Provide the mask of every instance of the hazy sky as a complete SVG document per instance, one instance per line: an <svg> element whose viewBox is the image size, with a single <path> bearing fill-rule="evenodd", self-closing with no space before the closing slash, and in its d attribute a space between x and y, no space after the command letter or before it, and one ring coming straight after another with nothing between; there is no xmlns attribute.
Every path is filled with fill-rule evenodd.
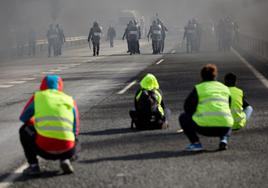
<svg viewBox="0 0 268 188"><path fill-rule="evenodd" d="M20 30L25 31L31 27L36 29L40 36L44 36L48 26L51 23L58 23L62 24L67 35L87 35L88 30L91 23L96 20L100 22L103 26L108 25L110 20L117 20L120 10L127 9L131 9L138 10L147 20L158 12L160 16L167 25L177 27L183 27L188 19L195 17L202 21L206 22L217 21L221 16L230 15L237 19L244 31L248 33L254 31L260 36L267 35L268 21L261 19L267 17L268 4L268 0L0 0L0 38L1 44L8 37L4 36L11 32L9 31Z"/></svg>

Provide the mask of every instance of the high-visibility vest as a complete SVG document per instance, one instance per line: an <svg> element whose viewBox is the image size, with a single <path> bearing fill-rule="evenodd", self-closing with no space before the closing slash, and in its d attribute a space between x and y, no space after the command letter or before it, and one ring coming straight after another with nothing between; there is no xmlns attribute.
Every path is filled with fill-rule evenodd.
<svg viewBox="0 0 268 188"><path fill-rule="evenodd" d="M38 134L45 137L61 140L70 141L75 141L74 128L73 124L74 122L74 112L73 114L74 103L72 97L67 95L62 92L56 90L48 89L44 91L39 91L35 93L34 100L35 114L34 112L35 122L35 127Z"/></svg>
<svg viewBox="0 0 268 188"><path fill-rule="evenodd" d="M233 129L238 129L243 128L246 124L246 115L243 110L243 91L240 89L236 87L229 87L229 89L231 93L231 110L234 120L234 124Z"/></svg>
<svg viewBox="0 0 268 188"><path fill-rule="evenodd" d="M161 107L162 97L160 93L157 89L153 89L152 91L156 94L156 98L158 106L158 111L162 114L160 115L164 116L164 110L162 106ZM137 102L139 100L141 95L143 91L144 90L141 90L136 97Z"/></svg>
<svg viewBox="0 0 268 188"><path fill-rule="evenodd" d="M197 91L198 97L198 104L197 109L193 116L193 120L197 123L198 126L205 127L232 127L234 122L231 112L229 104L230 91L229 91L228 87L217 81L206 81L208 82L203 82L195 86Z"/></svg>

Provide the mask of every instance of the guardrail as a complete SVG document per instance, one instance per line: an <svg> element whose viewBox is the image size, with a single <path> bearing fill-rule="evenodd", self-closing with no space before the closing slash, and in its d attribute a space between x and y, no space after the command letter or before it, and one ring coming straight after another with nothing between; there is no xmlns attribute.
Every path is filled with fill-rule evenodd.
<svg viewBox="0 0 268 188"><path fill-rule="evenodd" d="M263 40L256 38L243 34L239 33L238 38L236 43L235 41L235 46L236 46L241 49L253 55L258 56L263 58L268 59L268 41Z"/></svg>
<svg viewBox="0 0 268 188"><path fill-rule="evenodd" d="M75 47L86 44L88 43L87 38L86 36L80 36L78 37L66 37L66 41L64 44L64 48L68 48ZM47 40L37 40L36 43L36 55L47 52L48 48L48 44ZM17 50L19 50L15 47L13 47L13 48L0 51L0 58L14 58L18 57L17 54ZM20 56L27 56L28 54L29 48L28 44L25 44L23 47L23 54Z"/></svg>

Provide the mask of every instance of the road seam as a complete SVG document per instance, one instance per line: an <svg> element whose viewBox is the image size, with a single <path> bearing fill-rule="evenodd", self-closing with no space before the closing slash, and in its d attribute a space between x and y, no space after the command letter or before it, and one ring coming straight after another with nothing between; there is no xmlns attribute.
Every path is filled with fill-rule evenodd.
<svg viewBox="0 0 268 188"><path fill-rule="evenodd" d="M253 73L261 82L267 89L268 87L268 81L263 74L262 74L256 69L243 57L234 49L232 47L232 52L248 67Z"/></svg>
<svg viewBox="0 0 268 188"><path fill-rule="evenodd" d="M117 93L117 94L122 95L123 94L134 85L138 82L135 80L130 83L124 88Z"/></svg>

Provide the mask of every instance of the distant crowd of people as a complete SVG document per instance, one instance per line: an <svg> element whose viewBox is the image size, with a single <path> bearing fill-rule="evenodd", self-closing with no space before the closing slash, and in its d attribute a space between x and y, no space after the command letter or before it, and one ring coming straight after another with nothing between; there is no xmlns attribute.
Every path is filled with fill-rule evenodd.
<svg viewBox="0 0 268 188"><path fill-rule="evenodd" d="M230 51L231 47L237 43L239 39L238 38L238 34L239 28L237 22L231 21L233 20L229 17L227 17L223 19L220 19L216 27L216 34L218 41L218 50L221 51Z"/></svg>

